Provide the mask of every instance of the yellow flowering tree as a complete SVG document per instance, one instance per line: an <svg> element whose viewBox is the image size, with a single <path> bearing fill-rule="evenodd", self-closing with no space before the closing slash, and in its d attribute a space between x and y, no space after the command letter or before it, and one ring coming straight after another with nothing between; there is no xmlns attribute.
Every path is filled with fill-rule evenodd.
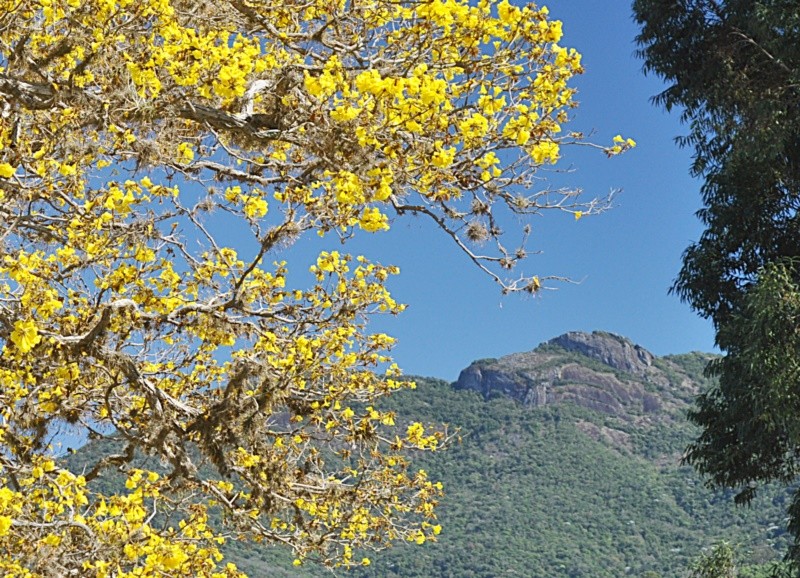
<svg viewBox="0 0 800 578"><path fill-rule="evenodd" d="M416 423L395 426L393 413L379 410L379 398L403 386L388 355L393 338L366 330L369 315L403 311L384 286L397 269L331 250L316 256L310 281L290 288L280 250L308 231L338 240L381 231L406 213L427 217L507 291L540 289L539 277L508 278L506 271L525 256L524 248L506 249L497 219L502 211L531 215L550 208L585 215L603 208L602 202L579 203L575 192L534 189L536 171L559 160L561 147L582 137L562 129L574 104L570 78L581 72L580 55L559 45L562 25L541 8L484 0L471 4L464 0L0 0L0 570L10 576L241 576L235 565L222 563L218 547L229 536L293 548L298 563L312 558L337 567L370 562L356 553L397 539L421 543L438 535L434 509L442 487L409 466L409 450L436 450L448 435ZM62 469L53 458L52 439L65 425L96 437L114 435L124 446L78 475ZM106 496L90 483L113 467L127 472L126 491ZM131 464L136 451L161 458L161 473L136 469ZM621 137L602 150L613 155L634 145ZM213 528L206 509L220 510L225 525ZM473 252L474 242L493 242L492 251Z"/></svg>

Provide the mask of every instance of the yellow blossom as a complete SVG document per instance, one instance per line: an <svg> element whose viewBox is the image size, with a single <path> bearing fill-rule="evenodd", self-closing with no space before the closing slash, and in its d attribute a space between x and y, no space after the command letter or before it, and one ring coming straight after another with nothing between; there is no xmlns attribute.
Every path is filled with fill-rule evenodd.
<svg viewBox="0 0 800 578"><path fill-rule="evenodd" d="M24 354L34 348L42 339L35 322L32 320L20 320L15 323L10 338L20 352Z"/></svg>
<svg viewBox="0 0 800 578"><path fill-rule="evenodd" d="M372 208L365 208L362 213L359 224L363 230L370 232L376 232L382 230L386 230L389 228L387 215L382 214L379 209L374 207Z"/></svg>
<svg viewBox="0 0 800 578"><path fill-rule="evenodd" d="M6 535L9 531L12 524L12 520L10 516L0 515L0 536Z"/></svg>
<svg viewBox="0 0 800 578"><path fill-rule="evenodd" d="M0 178L8 178L15 174L16 170L13 166L7 163L0 163Z"/></svg>

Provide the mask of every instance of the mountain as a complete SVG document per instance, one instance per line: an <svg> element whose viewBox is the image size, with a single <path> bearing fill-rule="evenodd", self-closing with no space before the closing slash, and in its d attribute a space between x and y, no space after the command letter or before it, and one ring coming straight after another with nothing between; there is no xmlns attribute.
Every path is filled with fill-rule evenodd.
<svg viewBox="0 0 800 578"><path fill-rule="evenodd" d="M779 558L789 542L783 529L787 492L768 488L746 509L733 507L732 494L710 492L690 468L680 466L681 451L696 432L684 417L695 395L709 384L702 371L711 355L699 353L658 357L623 337L599 331L591 334L574 332L552 339L529 352L476 361L462 371L454 385L431 378L416 378L418 389L393 396L384 403L398 412L399 419L441 423L460 428L461 442L443 452L425 456L416 463L444 483L446 494L439 511L443 531L437 543L420 546L403 544L371 556L372 564L346 574L358 578L485 578L502 577L551 578L686 577L689 562L704 549L723 539L735 543L750 563L765 563ZM308 565L292 569L290 556L281 550L234 543L228 545L228 557L252 576L329 577L329 571ZM80 451L70 464L80 468Z"/></svg>
<svg viewBox="0 0 800 578"><path fill-rule="evenodd" d="M643 348L622 337L602 332L590 334L571 332L556 338L530 352L510 355L497 360L485 360L477 361L461 372L455 388L478 391L486 398L501 393L523 404L534 408L572 403L600 413L624 419L638 417L649 423L654 421L673 420L697 391L700 384L688 375L678 383L673 383L675 372L681 372L680 365L665 359L656 365L657 358Z"/></svg>

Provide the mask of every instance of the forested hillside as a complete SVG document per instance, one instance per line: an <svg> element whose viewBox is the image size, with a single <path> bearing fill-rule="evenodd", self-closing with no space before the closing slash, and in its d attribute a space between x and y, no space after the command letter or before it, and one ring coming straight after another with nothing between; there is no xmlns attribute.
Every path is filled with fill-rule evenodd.
<svg viewBox="0 0 800 578"><path fill-rule="evenodd" d="M599 333L561 336L528 353L474 363L455 385L429 378L416 378L418 388L389 399L401 423L403 415L460 428L460 441L444 452L429 454L417 464L443 483L446 495L440 509L441 534L437 543L403 545L371 556L371 564L349 572L359 578L488 578L496 576L614 578L622 576L676 578L686 576L689 563L704 549L723 539L733 542L751 564L774 561L786 547L783 522L786 494L780 491L758 497L749 509L734 508L729 495L707 491L694 471L679 464L681 453L693 432L683 417L690 401L705 384L702 371L708 356L696 353L658 358L618 336ZM235 543L225 545L230 559L253 576L330 576L329 571L307 564L293 568L291 553ZM81 452L70 459L73 469L80 469Z"/></svg>

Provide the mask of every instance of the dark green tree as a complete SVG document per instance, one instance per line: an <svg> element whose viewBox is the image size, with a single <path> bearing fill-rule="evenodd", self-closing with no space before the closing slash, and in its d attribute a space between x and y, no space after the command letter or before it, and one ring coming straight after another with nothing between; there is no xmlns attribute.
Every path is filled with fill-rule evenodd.
<svg viewBox="0 0 800 578"><path fill-rule="evenodd" d="M800 472L800 210L800 2L793 0L635 0L634 14L642 29L638 39L646 70L664 78L669 87L654 100L668 109L679 109L690 130L678 143L694 148L693 174L702 178L703 209L697 213L706 228L699 241L688 247L673 290L703 316L712 319L724 358L709 366L709 374L719 378L718 384L701 396L690 418L703 429L698 439L687 449L686 460L707 476L711 485L737 489L737 503L749 503L761 483L773 480L791 484ZM800 496L798 492L789 511L789 528L796 540L789 557L800 576Z"/></svg>
<svg viewBox="0 0 800 578"><path fill-rule="evenodd" d="M725 541L713 547L711 551L701 556L695 563L692 568L690 578L736 578L738 575L734 557L734 551L731 545Z"/></svg>
<svg viewBox="0 0 800 578"><path fill-rule="evenodd" d="M698 557L691 566L689 578L788 578L785 566L780 564L768 564L740 566L737 562L742 552L727 542L720 542Z"/></svg>

